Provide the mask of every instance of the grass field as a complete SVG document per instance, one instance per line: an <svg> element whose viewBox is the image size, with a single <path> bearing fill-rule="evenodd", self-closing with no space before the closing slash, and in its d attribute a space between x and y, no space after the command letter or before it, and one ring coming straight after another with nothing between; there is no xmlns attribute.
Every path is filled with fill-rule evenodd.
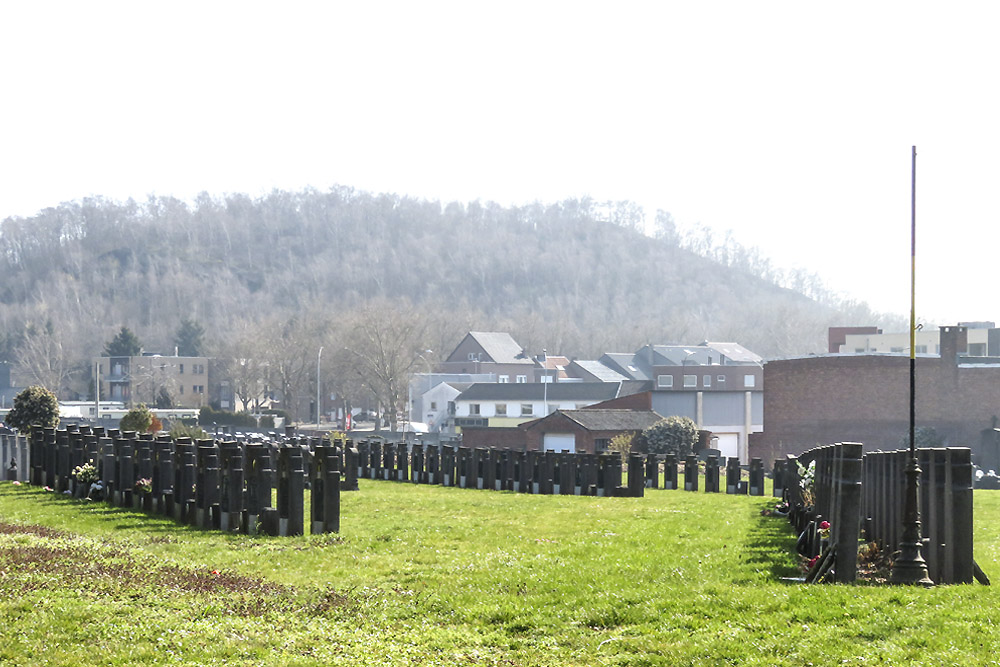
<svg viewBox="0 0 1000 667"><path fill-rule="evenodd" d="M293 538L250 538L182 527L169 520L53 495L32 487L0 483L0 663L16 665L232 664L260 665L976 665L997 664L1000 651L1000 595L981 585L915 589L893 587L783 584L779 578L798 573L786 521L759 515L774 499L652 490L642 499L532 496L361 480L360 492L343 494L342 535ZM976 558L987 574L1000 580L1000 492L976 491Z"/></svg>

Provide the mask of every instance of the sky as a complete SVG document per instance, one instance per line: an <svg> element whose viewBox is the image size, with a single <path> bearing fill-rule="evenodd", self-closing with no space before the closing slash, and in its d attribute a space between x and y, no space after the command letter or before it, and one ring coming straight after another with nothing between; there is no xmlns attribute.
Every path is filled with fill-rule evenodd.
<svg viewBox="0 0 1000 667"><path fill-rule="evenodd" d="M778 267L811 271L843 298L867 301L877 312L910 313L911 147L916 146L917 320L937 324L1000 319L994 249L1000 247L1000 221L994 201L1000 178L1000 88L997 84L999 6L994 3L618 2L111 2L40 2L0 3L0 217L29 216L47 207L90 196L143 200L150 194L192 198L202 191L215 195L342 186L443 201L494 201L506 206L579 197L640 203L651 219L658 209L670 212L681 228L704 225L761 251Z"/></svg>

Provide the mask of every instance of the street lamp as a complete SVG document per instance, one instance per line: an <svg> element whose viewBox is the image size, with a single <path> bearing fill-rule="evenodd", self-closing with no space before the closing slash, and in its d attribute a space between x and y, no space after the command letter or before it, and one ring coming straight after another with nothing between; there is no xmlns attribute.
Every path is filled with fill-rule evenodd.
<svg viewBox="0 0 1000 667"><path fill-rule="evenodd" d="M320 427L321 403L321 363L322 353L324 348L320 345L317 357L316 386L316 405L317 431Z"/></svg>
<svg viewBox="0 0 1000 667"><path fill-rule="evenodd" d="M914 145L912 153L911 196L911 301L910 324L910 362L909 455L904 471L905 477L902 537L899 546L899 557L894 560L890 576L890 582L896 584L912 584L924 586L933 586L933 582L929 577L927 565L922 555L922 540L918 488L921 471L918 462L915 449L915 336L916 329L915 314L915 254L916 243L915 206L916 150Z"/></svg>

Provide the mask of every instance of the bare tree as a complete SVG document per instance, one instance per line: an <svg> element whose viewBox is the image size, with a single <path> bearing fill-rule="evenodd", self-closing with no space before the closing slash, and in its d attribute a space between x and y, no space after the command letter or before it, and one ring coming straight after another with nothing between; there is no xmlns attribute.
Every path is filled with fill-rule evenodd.
<svg viewBox="0 0 1000 667"><path fill-rule="evenodd" d="M358 370L375 394L383 410L387 414L393 430L397 428L398 414L404 408L410 376L415 368L424 363L420 356L427 348L428 319L408 304L380 300L361 311L354 325L349 352L357 361Z"/></svg>
<svg viewBox="0 0 1000 667"><path fill-rule="evenodd" d="M58 396L66 389L74 370L68 353L50 320L43 328L30 323L26 328L23 339L16 349L19 371L30 378L31 383L41 385Z"/></svg>

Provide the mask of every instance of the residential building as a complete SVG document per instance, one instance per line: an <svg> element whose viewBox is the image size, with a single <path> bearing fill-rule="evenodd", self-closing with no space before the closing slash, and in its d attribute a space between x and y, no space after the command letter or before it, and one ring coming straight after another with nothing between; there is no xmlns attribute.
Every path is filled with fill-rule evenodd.
<svg viewBox="0 0 1000 667"><path fill-rule="evenodd" d="M169 396L172 404L178 407L197 408L209 403L208 358L171 356L152 353L145 353L139 356L123 357L93 357L91 363L97 370L100 380L102 398L113 401L120 401L132 406L143 403L151 407L160 402L161 396Z"/></svg>
<svg viewBox="0 0 1000 667"><path fill-rule="evenodd" d="M469 332L450 355L442 362L438 364L437 370L442 373L477 374L491 374L497 383L531 383L535 381L535 363L507 332Z"/></svg>
<svg viewBox="0 0 1000 667"><path fill-rule="evenodd" d="M464 427L512 427L547 415L559 409L573 410L648 389L648 384L625 381L617 383L602 382L594 383L573 382L512 384L484 383L473 384L453 400L452 425L457 433Z"/></svg>

